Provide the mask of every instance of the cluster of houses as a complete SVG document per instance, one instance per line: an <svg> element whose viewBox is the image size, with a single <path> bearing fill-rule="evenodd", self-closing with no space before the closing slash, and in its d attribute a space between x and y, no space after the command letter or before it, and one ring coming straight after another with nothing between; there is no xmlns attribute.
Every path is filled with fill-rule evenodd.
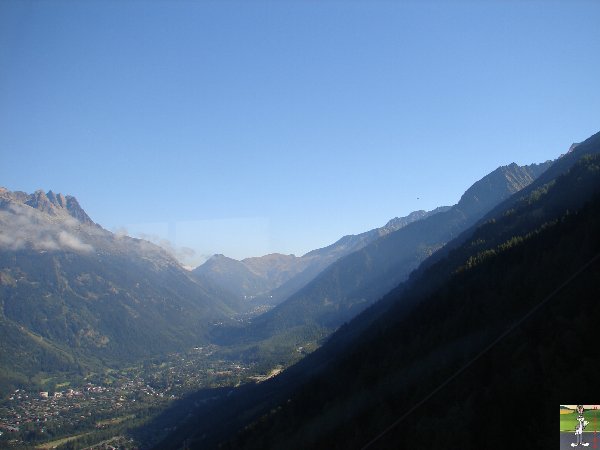
<svg viewBox="0 0 600 450"><path fill-rule="evenodd" d="M51 398L58 399L64 396L67 398L80 397L84 394L80 391L69 389L65 391L57 391L50 395L48 391L43 391L39 392L39 397L42 399L46 399Z"/></svg>
<svg viewBox="0 0 600 450"><path fill-rule="evenodd" d="M126 398L105 387L93 385L89 383L82 388L51 392L47 391L40 391L36 394L21 389L17 389L9 395L0 408L0 432L7 432L18 433L25 424L36 424L40 431L44 432L45 425L51 421L77 421L84 418L83 411L103 407L119 408Z"/></svg>

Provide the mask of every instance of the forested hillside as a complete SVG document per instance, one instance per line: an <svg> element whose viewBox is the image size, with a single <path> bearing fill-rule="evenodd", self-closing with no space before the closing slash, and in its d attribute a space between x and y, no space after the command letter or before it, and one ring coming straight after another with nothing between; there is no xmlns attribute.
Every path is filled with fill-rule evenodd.
<svg viewBox="0 0 600 450"><path fill-rule="evenodd" d="M556 435L544 435L544 424L552 423L560 397L578 395L578 386L592 386L595 366L594 329L598 313L600 230L600 156L584 156L567 174L558 176L518 199L509 210L474 230L469 238L447 255L338 331L328 344L268 385L242 391L221 407L213 408L213 418L200 415L179 430L192 448L205 448L224 440L236 427L240 433L226 444L226 448L361 448L380 435L371 448L418 448L422 446L505 448L515 435L514 423L518 423L520 435L535 436L536 447L555 445ZM235 417L227 414L228 405L239 405Z"/></svg>
<svg viewBox="0 0 600 450"><path fill-rule="evenodd" d="M242 329L224 329L217 335L218 341L228 344L245 344L251 347L258 341L258 348L268 353L278 348L301 346L307 341L315 340L332 332L338 327L358 314L406 279L420 263L476 222L500 202L529 185L550 166L550 162L526 166L510 165L498 168L476 182L465 191L458 203L450 208L438 209L436 213L384 235L358 250L335 262L304 287L275 308L258 317L248 326ZM277 337L275 344L273 337Z"/></svg>

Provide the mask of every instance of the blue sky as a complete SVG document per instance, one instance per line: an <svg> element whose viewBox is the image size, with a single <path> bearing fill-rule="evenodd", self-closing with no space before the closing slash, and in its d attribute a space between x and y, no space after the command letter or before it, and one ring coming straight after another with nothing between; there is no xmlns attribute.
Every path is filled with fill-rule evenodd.
<svg viewBox="0 0 600 450"><path fill-rule="evenodd" d="M176 246L195 250L183 259L191 265L216 252L237 258L276 252L301 254L326 245L347 234L365 231L411 211L455 203L468 186L501 164L541 162L559 156L572 144L600 130L600 1L535 2L332 2L298 1L232 2L4 1L0 3L0 186L30 192L41 189L75 195L93 219L109 230L126 229L129 234L169 240Z"/></svg>

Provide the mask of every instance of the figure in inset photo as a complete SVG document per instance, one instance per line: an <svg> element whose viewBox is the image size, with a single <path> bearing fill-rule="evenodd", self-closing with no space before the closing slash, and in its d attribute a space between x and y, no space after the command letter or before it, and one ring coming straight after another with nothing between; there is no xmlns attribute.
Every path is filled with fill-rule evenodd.
<svg viewBox="0 0 600 450"><path fill-rule="evenodd" d="M571 444L572 448L579 445L585 446L589 446L589 443L583 443L583 429L587 426L589 422L584 419L584 409L583 405L577 405L577 424L575 430L576 442Z"/></svg>

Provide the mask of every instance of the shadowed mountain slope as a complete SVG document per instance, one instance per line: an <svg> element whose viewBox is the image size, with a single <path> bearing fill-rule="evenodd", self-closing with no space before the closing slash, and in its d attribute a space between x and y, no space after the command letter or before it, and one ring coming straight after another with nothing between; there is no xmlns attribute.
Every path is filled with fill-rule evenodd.
<svg viewBox="0 0 600 450"><path fill-rule="evenodd" d="M551 165L547 163L521 167L515 164L499 168L477 182L466 191L456 205L446 210L409 224L398 230L380 237L361 249L342 258L330 266L302 289L272 310L258 317L242 334L241 339L249 340L266 338L278 333L283 333L308 325L331 330L349 320L404 280L424 260L477 221L498 203L527 186Z"/></svg>
<svg viewBox="0 0 600 450"><path fill-rule="evenodd" d="M586 395L599 395L593 379L598 368L595 345L600 263L600 156L581 156L576 164L524 194L513 195L509 208L477 227L442 258L425 268L335 333L327 344L276 378L257 386L237 390L211 406L210 414L201 408L192 419L184 423L160 448L175 448L185 439L189 448L234 448L256 449L295 448L439 448L510 448L523 440L537 448L548 448L558 440L556 410L563 397L580 398L582 386L587 386Z"/></svg>

